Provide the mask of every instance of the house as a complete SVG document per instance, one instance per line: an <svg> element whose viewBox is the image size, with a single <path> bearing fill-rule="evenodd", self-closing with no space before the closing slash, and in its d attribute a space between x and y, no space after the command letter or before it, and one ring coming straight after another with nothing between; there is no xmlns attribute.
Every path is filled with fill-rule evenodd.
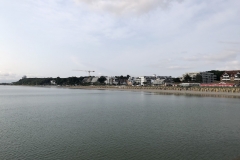
<svg viewBox="0 0 240 160"><path fill-rule="evenodd" d="M92 77L85 77L82 81L82 83L90 83L92 79Z"/></svg>
<svg viewBox="0 0 240 160"><path fill-rule="evenodd" d="M151 85L153 80L157 79L156 78L156 76L141 76L136 78L136 83L137 83L142 86L147 85Z"/></svg>
<svg viewBox="0 0 240 160"><path fill-rule="evenodd" d="M99 77L94 77L93 79L92 77L91 83L95 83L98 82Z"/></svg>
<svg viewBox="0 0 240 160"><path fill-rule="evenodd" d="M54 80L52 80L50 81L51 85L56 85L56 81Z"/></svg>
<svg viewBox="0 0 240 160"><path fill-rule="evenodd" d="M106 84L113 85L117 85L118 83L117 78L115 77L106 77L107 80L105 82Z"/></svg>
<svg viewBox="0 0 240 160"><path fill-rule="evenodd" d="M119 85L127 85L128 84L128 80L130 76L128 75L126 76L115 76L115 80L114 78L115 84L117 83Z"/></svg>
<svg viewBox="0 0 240 160"><path fill-rule="evenodd" d="M221 81L236 81L240 82L240 70L234 70L230 71L225 71L221 77L220 78Z"/></svg>
<svg viewBox="0 0 240 160"><path fill-rule="evenodd" d="M183 74L181 78L180 77L181 82L182 80L183 82L186 75L190 76L192 81L196 81L196 77L199 73L200 75L200 72L188 72L184 74Z"/></svg>
<svg viewBox="0 0 240 160"><path fill-rule="evenodd" d="M144 86L145 85L161 85L172 84L173 81L171 76L159 76L153 75L155 76L142 76L134 78L131 79L132 83L138 85Z"/></svg>
<svg viewBox="0 0 240 160"><path fill-rule="evenodd" d="M171 76L157 76L156 79L153 79L152 82L153 85L166 85L164 86L172 85L173 84L173 80Z"/></svg>

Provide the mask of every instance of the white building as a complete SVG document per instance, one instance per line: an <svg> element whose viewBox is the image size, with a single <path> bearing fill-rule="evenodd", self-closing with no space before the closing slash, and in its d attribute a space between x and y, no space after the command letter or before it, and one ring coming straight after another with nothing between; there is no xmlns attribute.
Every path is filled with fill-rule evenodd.
<svg viewBox="0 0 240 160"><path fill-rule="evenodd" d="M95 83L98 82L99 77L94 77L93 79L92 77L91 83Z"/></svg>
<svg viewBox="0 0 240 160"><path fill-rule="evenodd" d="M52 80L50 81L51 85L56 85L56 81L54 80Z"/></svg>
<svg viewBox="0 0 240 160"><path fill-rule="evenodd" d="M155 76L142 76L134 78L131 79L133 84L142 85L140 86L149 85L165 85L166 83L170 83L169 84L173 82L172 79L172 77L170 76L159 76L153 75Z"/></svg>
<svg viewBox="0 0 240 160"><path fill-rule="evenodd" d="M171 76L157 76L156 79L153 79L152 82L153 85L172 85L173 81L173 80Z"/></svg>
<svg viewBox="0 0 240 160"><path fill-rule="evenodd" d="M180 80L183 81L184 81L185 76L188 75L191 77L192 81L195 81L196 79L197 74L200 74L200 72L188 72L184 74L183 75Z"/></svg>
<svg viewBox="0 0 240 160"><path fill-rule="evenodd" d="M139 76L140 84L140 85L144 86L145 82L147 82L146 76L141 76L140 78Z"/></svg>
<svg viewBox="0 0 240 160"><path fill-rule="evenodd" d="M106 77L106 79L105 83L111 85L117 85L118 83L118 82L116 77Z"/></svg>

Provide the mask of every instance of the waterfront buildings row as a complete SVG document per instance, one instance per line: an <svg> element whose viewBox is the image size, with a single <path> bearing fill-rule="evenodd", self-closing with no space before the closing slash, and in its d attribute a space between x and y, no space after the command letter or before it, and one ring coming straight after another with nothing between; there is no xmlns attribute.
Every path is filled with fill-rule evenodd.
<svg viewBox="0 0 240 160"><path fill-rule="evenodd" d="M225 71L223 75L221 77L221 81L240 81L240 70L235 70L233 71Z"/></svg>
<svg viewBox="0 0 240 160"><path fill-rule="evenodd" d="M116 76L108 77L110 76L92 77L84 77L81 81L81 83L93 84L102 83L109 85L125 85L144 86L148 85L155 86L162 85L169 86L181 83L183 86L188 84L191 83L192 85L201 84L206 86L211 84L215 85L219 83L219 80L217 83L217 77L214 73L210 72L189 72L184 74L183 73L182 77L177 78L173 78L170 76L156 76L158 75L146 76L132 77L128 75L129 76ZM227 86L227 83L232 83L239 84L240 82L240 70L236 70L232 71L224 71L220 72L223 73L220 77L221 86L224 82ZM54 85L57 83L53 80L50 84ZM176 79L180 79L177 82ZM104 81L99 81L101 79Z"/></svg>
<svg viewBox="0 0 240 160"><path fill-rule="evenodd" d="M182 81L184 81L185 77L188 75L191 79L191 81L197 81L203 83L211 83L215 81L216 81L217 78L215 74L214 76L214 73L208 72L189 72L184 74L182 75L184 76L180 77L181 82ZM199 81L197 78L199 76L201 77Z"/></svg>
<svg viewBox="0 0 240 160"><path fill-rule="evenodd" d="M171 76L160 76L152 75L154 76L149 76L131 77L106 77L107 80L105 82L106 84L113 85L134 85L138 86L153 85L171 85L173 82L173 80Z"/></svg>

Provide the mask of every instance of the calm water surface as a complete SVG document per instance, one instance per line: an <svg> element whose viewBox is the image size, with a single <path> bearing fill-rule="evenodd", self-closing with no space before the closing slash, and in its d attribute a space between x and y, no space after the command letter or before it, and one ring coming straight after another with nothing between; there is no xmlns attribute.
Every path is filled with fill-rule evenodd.
<svg viewBox="0 0 240 160"><path fill-rule="evenodd" d="M79 90L48 88L5 86L0 86L0 159L12 160L17 159L47 159L51 160L56 159L123 160L224 160L231 160L240 155L240 99L235 98L220 98L189 96L159 95L141 92L110 91L100 90Z"/></svg>

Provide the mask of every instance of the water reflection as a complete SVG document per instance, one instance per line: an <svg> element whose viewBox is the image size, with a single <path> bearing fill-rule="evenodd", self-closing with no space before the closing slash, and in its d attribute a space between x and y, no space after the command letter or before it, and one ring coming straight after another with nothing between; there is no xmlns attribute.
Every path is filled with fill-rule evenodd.
<svg viewBox="0 0 240 160"><path fill-rule="evenodd" d="M194 97L208 97L223 98L236 98L240 99L240 94L239 96L235 95L229 95L213 94L204 94L198 93L194 94L188 93L172 93L166 92L163 92L159 93L154 93L152 94L159 95L172 95L181 96L185 95L183 96Z"/></svg>

